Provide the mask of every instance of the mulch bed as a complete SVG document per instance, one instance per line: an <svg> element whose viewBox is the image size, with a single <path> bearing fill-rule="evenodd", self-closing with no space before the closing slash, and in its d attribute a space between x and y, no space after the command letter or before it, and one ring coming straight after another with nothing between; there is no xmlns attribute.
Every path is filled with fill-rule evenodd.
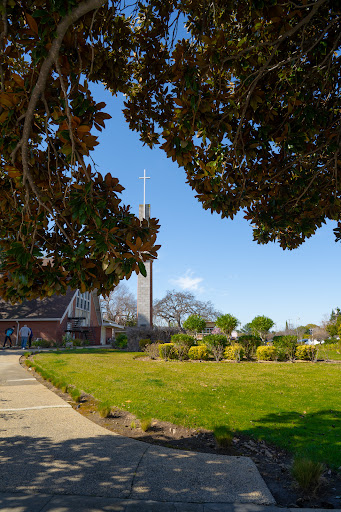
<svg viewBox="0 0 341 512"><path fill-rule="evenodd" d="M341 508L341 474L326 468L321 485L314 495L306 496L302 495L294 485L290 471L292 460L292 456L284 451L263 441L258 441L238 434L233 439L231 446L223 449L217 446L212 432L202 429L190 429L153 419L151 427L147 432L143 432L136 417L125 410L113 409L109 418L101 418L97 410L97 401L90 395L83 394L80 403L74 402L67 393L63 393L49 382L45 381L40 375L30 368L36 379L65 400L69 402L75 410L90 420L107 429L121 435L145 442L171 448L232 456L248 456L253 460L276 501L278 506L304 508ZM26 365L21 364L27 369Z"/></svg>

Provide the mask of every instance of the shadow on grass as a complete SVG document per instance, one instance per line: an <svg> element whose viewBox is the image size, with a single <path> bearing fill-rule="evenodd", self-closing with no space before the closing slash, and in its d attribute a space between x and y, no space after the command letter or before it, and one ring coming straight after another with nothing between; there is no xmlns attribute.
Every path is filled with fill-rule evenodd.
<svg viewBox="0 0 341 512"><path fill-rule="evenodd" d="M326 463L335 468L341 466L341 410L332 410L328 409L310 413L303 414L295 411L280 412L269 414L259 419L255 419L249 429L241 431L241 433L258 439L263 439L289 451L293 454L303 456Z"/></svg>

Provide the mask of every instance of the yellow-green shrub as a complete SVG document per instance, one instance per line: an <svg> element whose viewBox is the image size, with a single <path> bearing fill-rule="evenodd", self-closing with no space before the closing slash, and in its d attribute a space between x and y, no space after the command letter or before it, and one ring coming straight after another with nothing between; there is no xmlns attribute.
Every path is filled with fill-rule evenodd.
<svg viewBox="0 0 341 512"><path fill-rule="evenodd" d="M271 361L276 359L276 348L273 346L259 346L256 351L256 356L257 360Z"/></svg>
<svg viewBox="0 0 341 512"><path fill-rule="evenodd" d="M198 345L200 346L193 346L189 348L188 355L189 359L194 360L207 360L209 357L209 353L207 347L203 345Z"/></svg>
<svg viewBox="0 0 341 512"><path fill-rule="evenodd" d="M165 360L170 359L178 359L178 353L174 345L174 343L165 343L159 345L159 353L161 358Z"/></svg>
<svg viewBox="0 0 341 512"><path fill-rule="evenodd" d="M244 350L241 344L236 343L233 345L231 345L225 348L224 354L224 358L230 360L239 360L243 358L244 354Z"/></svg>
<svg viewBox="0 0 341 512"><path fill-rule="evenodd" d="M296 350L295 354L297 359L304 360L313 360L316 358L317 354L317 349L315 346L309 345L299 345L296 349Z"/></svg>

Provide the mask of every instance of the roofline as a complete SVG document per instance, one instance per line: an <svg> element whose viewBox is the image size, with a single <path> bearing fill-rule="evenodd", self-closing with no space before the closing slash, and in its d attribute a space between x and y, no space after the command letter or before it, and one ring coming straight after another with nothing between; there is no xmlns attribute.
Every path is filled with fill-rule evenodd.
<svg viewBox="0 0 341 512"><path fill-rule="evenodd" d="M6 319L0 319L0 322L9 322L16 321L14 322L25 321L58 321L60 320L59 316L58 318L32 318L28 317L22 318L11 318L13 317Z"/></svg>
<svg viewBox="0 0 341 512"><path fill-rule="evenodd" d="M60 320L60 324L62 323L68 311L69 305L70 307L71 301L72 303L78 291L78 289L77 289L69 302L61 319Z"/></svg>
<svg viewBox="0 0 341 512"><path fill-rule="evenodd" d="M105 327L118 327L123 329L126 327L124 326L123 326L114 322L103 321L102 326Z"/></svg>

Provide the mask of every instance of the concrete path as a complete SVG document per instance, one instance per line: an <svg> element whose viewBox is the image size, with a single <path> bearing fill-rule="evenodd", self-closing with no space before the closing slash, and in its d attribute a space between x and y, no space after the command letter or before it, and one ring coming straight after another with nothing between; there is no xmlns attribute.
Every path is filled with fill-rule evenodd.
<svg viewBox="0 0 341 512"><path fill-rule="evenodd" d="M228 457L163 448L120 436L104 429L80 415L58 396L34 379L29 372L19 365L19 353L0 351L0 466L0 492L43 493L50 495L72 495L106 497L122 499L152 500L165 502L212 503L242 503L273 504L274 500L252 460L246 457Z"/></svg>

